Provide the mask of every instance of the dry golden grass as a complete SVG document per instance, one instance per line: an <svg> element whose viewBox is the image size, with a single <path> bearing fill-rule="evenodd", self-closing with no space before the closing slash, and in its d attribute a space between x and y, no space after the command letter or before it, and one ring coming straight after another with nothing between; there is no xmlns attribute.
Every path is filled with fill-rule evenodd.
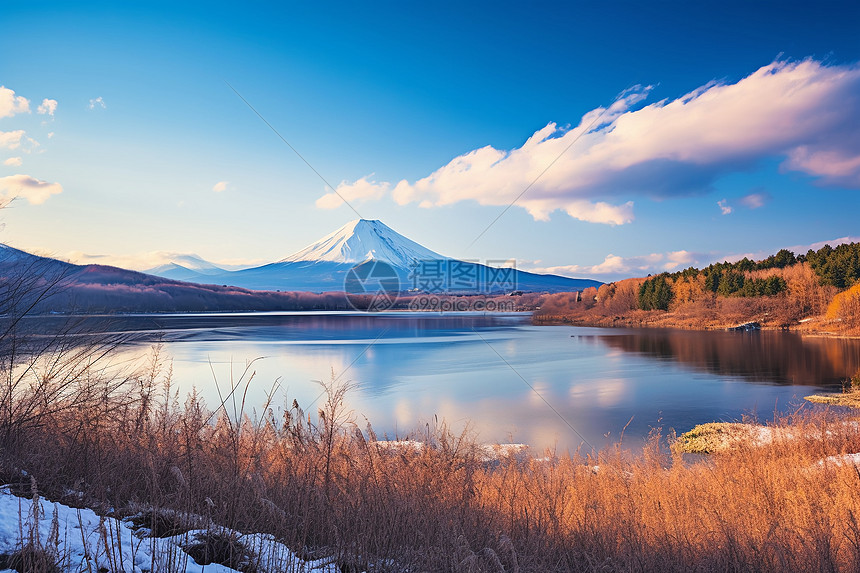
<svg viewBox="0 0 860 573"><path fill-rule="evenodd" d="M851 379L844 382L842 393L838 394L821 394L806 396L805 400L814 403L853 408L860 408L860 370Z"/></svg>
<svg viewBox="0 0 860 573"><path fill-rule="evenodd" d="M687 459L667 447L671 441L654 435L639 452L616 447L592 454L532 455L518 451L487 462L486 449L466 436L453 436L443 425L413 437L421 447L385 447L369 428L360 432L343 402L345 387L331 384L320 414L309 416L294 403L281 415L271 405L252 411L208 407L194 396L180 399L171 388L169 376L161 374L156 359L149 373L98 383L105 393L90 392L71 407L46 407L27 425L0 424L4 437L0 469L8 481L24 470L36 478L46 497L98 507L139 512L141 506L199 515L224 528L270 533L302 555L332 555L344 571L753 571L855 571L860 560L860 474L853 464L819 464L820 460L860 451L858 428L829 412L780 422L792 429L776 433L766 448L737 438L734 447L707 459ZM23 386L7 403L40 401L26 392L47 393L48 387Z"/></svg>
<svg viewBox="0 0 860 573"><path fill-rule="evenodd" d="M860 408L860 392L853 392L849 393L826 395L828 394L806 396L805 400L814 403L848 407L853 408Z"/></svg>

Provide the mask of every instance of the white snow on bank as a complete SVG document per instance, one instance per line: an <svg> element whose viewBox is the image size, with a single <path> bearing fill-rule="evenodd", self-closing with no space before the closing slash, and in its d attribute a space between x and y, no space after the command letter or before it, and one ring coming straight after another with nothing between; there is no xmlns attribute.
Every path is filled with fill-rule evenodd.
<svg viewBox="0 0 860 573"><path fill-rule="evenodd" d="M32 540L55 555L63 573L76 573L82 571L97 571L101 566L111 571L125 571L131 573L143 573L159 571L181 571L195 573L228 573L236 570L217 564L199 565L182 550L182 546L194 540L196 535L205 533L205 530L193 530L181 535L161 539L136 536L128 523L111 518L101 518L89 509L75 509L62 504L40 499L37 507L32 500L13 496L6 486L0 489L0 554L11 554ZM238 541L262 558L258 570L262 573L291 572L338 573L338 567L329 559L314 561L302 561L288 548L267 535L258 534L238 535Z"/></svg>
<svg viewBox="0 0 860 573"><path fill-rule="evenodd" d="M208 533L205 529L191 530L180 535L164 538L146 537L147 530L134 531L130 522L97 515L92 509L76 509L63 504L40 498L38 502L12 494L8 485L0 485L0 556L10 556L30 544L47 551L58 564L62 573L105 570L132 573L154 573L162 571L181 571L189 573L231 573L238 570L214 563L205 566L197 563L182 549ZM332 558L305 561L268 534L241 534L220 528L213 528L219 535L235 537L241 545L258 557L253 563L259 573L340 573L339 568ZM482 461L496 461L528 449L527 444L507 444L482 445L477 454ZM377 441L380 447L394 451L421 451L426 445L419 440ZM0 569L0 573L11 573L12 569Z"/></svg>
<svg viewBox="0 0 860 573"><path fill-rule="evenodd" d="M764 446L772 444L775 440L792 440L800 438L815 439L823 439L843 432L860 430L860 422L851 420L831 424L832 429L825 429L822 435L821 429L817 427L800 428L789 426L764 426L749 424L736 424L746 432L745 441L754 446Z"/></svg>
<svg viewBox="0 0 860 573"><path fill-rule="evenodd" d="M826 466L841 467L847 465L852 465L860 467L860 453L848 453L844 454L831 456L818 461L818 465L822 467Z"/></svg>
<svg viewBox="0 0 860 573"><path fill-rule="evenodd" d="M530 447L526 444L518 443L506 443L502 444L479 444L477 453L480 460L484 462L497 461L516 454L527 451ZM375 442L378 447L384 450L407 451L421 452L426 445L424 441L410 440L380 440Z"/></svg>

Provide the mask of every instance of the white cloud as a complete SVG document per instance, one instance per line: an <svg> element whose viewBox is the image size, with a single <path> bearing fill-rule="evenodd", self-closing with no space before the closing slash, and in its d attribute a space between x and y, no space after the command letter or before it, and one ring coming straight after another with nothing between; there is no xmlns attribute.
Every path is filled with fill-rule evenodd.
<svg viewBox="0 0 860 573"><path fill-rule="evenodd" d="M86 253L79 251L71 251L66 254L67 261L81 265L94 264L114 266L131 270L144 271L173 262L194 268L194 262L209 263L193 253L183 253L168 251L154 251L123 255L111 255ZM226 270L238 270L261 265L270 262L259 259L230 259L210 263Z"/></svg>
<svg viewBox="0 0 860 573"><path fill-rule="evenodd" d="M58 183L51 183L39 180L27 175L17 175L0 177L0 196L5 199L22 198L35 205L43 203L52 195L61 193L63 191L62 186Z"/></svg>
<svg viewBox="0 0 860 573"><path fill-rule="evenodd" d="M841 244L854 243L860 242L860 236L844 236L844 237L823 241L805 245L798 245L786 248L796 254L805 254L810 250L816 251L829 244L831 247L835 247Z"/></svg>
<svg viewBox="0 0 860 573"><path fill-rule="evenodd" d="M226 190L228 186L229 182L227 181L220 181L215 184L212 189L215 192L222 192Z"/></svg>
<svg viewBox="0 0 860 573"><path fill-rule="evenodd" d="M731 263L735 263L744 258L750 259L752 261L759 261L775 254L781 249L787 249L796 255L804 255L811 250L816 251L825 245L829 245L835 247L844 243L860 243L860 237L855 237L847 234L846 236L813 243L808 243L804 245L793 245L786 247L778 247L773 249L743 253L735 253L718 257L712 257L711 262L720 262L727 261Z"/></svg>
<svg viewBox="0 0 860 573"><path fill-rule="evenodd" d="M663 271L673 271L685 268L687 268L692 265L697 264L709 256L690 252L685 250L680 250L678 251L670 252L665 255L666 262L663 265Z"/></svg>
<svg viewBox="0 0 860 573"><path fill-rule="evenodd" d="M502 151L489 145L458 156L426 177L413 181L401 180L391 193L398 204L415 202L424 207L442 206L470 199L484 205L508 205L527 189L516 205L528 211L535 219L547 219L552 211L561 210L580 220L620 225L633 220L633 197L664 198L709 193L715 180L725 174L745 170L768 158L783 158L782 169L802 172L816 178L820 184L860 187L860 137L856 136L860 113L860 63L830 66L811 59L797 62L776 61L733 83L713 81L673 100L664 100L636 109L652 88L638 86L628 91L607 110L600 108L587 112L576 127L569 129L551 122L534 133L521 147ZM376 194L389 183L376 182Z"/></svg>
<svg viewBox="0 0 860 573"><path fill-rule="evenodd" d="M22 158L20 157L11 157L5 160L4 160L3 164L7 166L18 166L22 165Z"/></svg>
<svg viewBox="0 0 860 573"><path fill-rule="evenodd" d="M632 277L638 277L665 272L674 272L688 267L709 264L713 259L713 255L694 253L684 250L627 257L623 257L612 254L607 255L603 262L593 265L569 265L527 268L523 269L531 272L557 274L574 277L594 277L600 280L615 280Z"/></svg>
<svg viewBox="0 0 860 573"><path fill-rule="evenodd" d="M749 209L757 209L762 207L769 201L771 197L769 193L763 191L749 194L740 199L740 203Z"/></svg>
<svg viewBox="0 0 860 573"><path fill-rule="evenodd" d="M633 277L643 277L664 272L675 272L691 267L702 269L713 263L741 261L745 257L755 261L762 260L776 253L782 246L773 249L754 252L727 254L723 253L697 253L684 250L625 257L610 254L600 263L592 265L575 265L539 266L540 261L520 261L521 269L530 272L556 274L578 278L589 277L608 282ZM802 245L784 247L797 255L806 254L810 249L816 251L828 244L833 247L842 244L860 242L860 236L846 236L838 238Z"/></svg>
<svg viewBox="0 0 860 573"><path fill-rule="evenodd" d="M770 250L738 254L696 253L684 250L629 257L622 257L611 254L607 255L602 263L594 265L573 265L549 267L535 267L522 269L532 272L548 273L582 277L592 276L600 280L615 280L633 277L643 277L649 274L657 274L663 272L675 272L692 266L701 269L711 264L725 261L736 262L746 257L755 261L762 260L776 253L780 248ZM805 245L788 246L784 248L798 255L805 254L810 250L817 250L828 244L834 247L845 243L860 242L860 236L847 236Z"/></svg>
<svg viewBox="0 0 860 573"><path fill-rule="evenodd" d="M25 133L24 129L6 132L0 131L0 148L13 149L18 148Z"/></svg>
<svg viewBox="0 0 860 573"><path fill-rule="evenodd" d="M45 98L42 102L37 108L37 112L42 115L46 114L52 116L54 115L56 109L58 104L57 100L49 99Z"/></svg>
<svg viewBox="0 0 860 573"><path fill-rule="evenodd" d="M736 262L746 258L755 261L762 260L774 254L783 247L796 255L804 255L810 250L816 251L827 245L835 247L841 244L860 242L860 236L845 236L843 237L820 241L808 244L779 247L768 250L761 250L753 252L740 253L736 253L725 255L718 257L711 257L710 262Z"/></svg>
<svg viewBox="0 0 860 573"><path fill-rule="evenodd" d="M370 174L359 179L351 184L344 181L339 184L336 192L327 193L318 199L315 203L318 208L325 209L333 209L342 205L345 198L350 204L370 200L377 200L382 198L390 189L390 184L386 182L380 183L368 179L374 175Z"/></svg>
<svg viewBox="0 0 860 573"><path fill-rule="evenodd" d="M97 108L106 109L106 104L101 96L90 100L89 101L88 109L93 110Z"/></svg>
<svg viewBox="0 0 860 573"><path fill-rule="evenodd" d="M6 117L10 117L16 114L23 113L29 113L29 101L22 96L16 96L13 90L0 86L0 118Z"/></svg>
<svg viewBox="0 0 860 573"><path fill-rule="evenodd" d="M723 215L727 215L733 213L733 208L728 203L726 199L719 200L717 203Z"/></svg>

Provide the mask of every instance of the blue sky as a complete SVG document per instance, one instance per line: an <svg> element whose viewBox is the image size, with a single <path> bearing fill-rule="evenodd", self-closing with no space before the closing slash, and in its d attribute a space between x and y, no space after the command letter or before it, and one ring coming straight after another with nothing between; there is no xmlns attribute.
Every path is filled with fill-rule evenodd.
<svg viewBox="0 0 860 573"><path fill-rule="evenodd" d="M235 88L364 218L376 218L437 252L470 260L516 259L519 266L607 280L706 263L725 257L860 236L860 40L860 6L853 2L472 3L283 4L279 3L47 3L4 6L0 55L0 195L20 197L0 213L0 242L80 262L110 262L143 269L160 263L158 252L194 253L217 263L267 262L285 257L357 216L230 89Z"/></svg>

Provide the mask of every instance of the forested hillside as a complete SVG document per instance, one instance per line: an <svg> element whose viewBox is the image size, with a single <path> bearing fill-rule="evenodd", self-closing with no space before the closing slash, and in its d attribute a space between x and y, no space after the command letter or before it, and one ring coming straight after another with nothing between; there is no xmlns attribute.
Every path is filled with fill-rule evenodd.
<svg viewBox="0 0 860 573"><path fill-rule="evenodd" d="M757 262L744 257L741 261L716 263L702 269L691 267L682 271L620 281L584 291L579 295L550 295L543 301L537 320L561 320L581 323L679 326L697 328L719 328L742 322L757 321L764 326L850 333L860 332L860 243L850 243L797 254L785 249Z"/></svg>

